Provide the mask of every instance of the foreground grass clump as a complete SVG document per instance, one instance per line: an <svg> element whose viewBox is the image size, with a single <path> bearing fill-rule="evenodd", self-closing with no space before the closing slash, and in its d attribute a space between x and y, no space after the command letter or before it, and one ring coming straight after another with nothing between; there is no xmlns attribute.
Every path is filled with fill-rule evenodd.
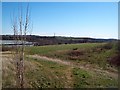
<svg viewBox="0 0 120 90"><path fill-rule="evenodd" d="M88 72L78 68L73 68L73 70L74 82L75 82L74 85L75 88L79 88L83 87L90 86L90 85L92 83L88 82L88 79L92 78L91 77L89 73Z"/></svg>

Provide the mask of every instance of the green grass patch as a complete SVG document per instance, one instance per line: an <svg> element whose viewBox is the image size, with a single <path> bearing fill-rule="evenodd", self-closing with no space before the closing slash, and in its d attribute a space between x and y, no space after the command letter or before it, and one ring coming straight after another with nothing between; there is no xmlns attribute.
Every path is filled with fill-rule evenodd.
<svg viewBox="0 0 120 90"><path fill-rule="evenodd" d="M90 72L77 68L73 68L73 72L74 82L74 87L77 88L85 88L83 87L90 88L95 88L97 87L101 88L99 87L105 88L109 87L114 88L118 86L118 84L117 80L113 79L113 78L103 74L104 73L98 73Z"/></svg>
<svg viewBox="0 0 120 90"><path fill-rule="evenodd" d="M46 61L38 59L35 59L29 58L29 62L31 62L35 64L36 65L34 70L30 71L32 70L27 70L26 72L26 76L27 80L31 87L36 88L60 88L64 87L65 84L64 84L66 81L65 72L66 68L68 68L67 66L61 65L54 62Z"/></svg>
<svg viewBox="0 0 120 90"><path fill-rule="evenodd" d="M57 45L40 46L26 47L26 52L29 54L36 54L45 56L53 58L58 58L64 60L70 60L74 63L78 64L78 62L81 63L81 61L86 63L87 65L87 63L91 64L96 65L104 69L109 69L107 68L111 66L108 61L111 57L115 56L118 52L116 47L117 43L111 42L107 42L109 43L89 43L77 44Z"/></svg>
<svg viewBox="0 0 120 90"><path fill-rule="evenodd" d="M67 44L59 45L55 45L41 46L36 46L30 47L26 47L26 52L29 54L37 54L42 55L51 56L51 53L54 53L58 51L67 50L72 50L76 48L79 49L84 48L88 49L86 48L91 48L97 46L97 45L101 45L101 43L87 43L83 44L69 44L65 45Z"/></svg>

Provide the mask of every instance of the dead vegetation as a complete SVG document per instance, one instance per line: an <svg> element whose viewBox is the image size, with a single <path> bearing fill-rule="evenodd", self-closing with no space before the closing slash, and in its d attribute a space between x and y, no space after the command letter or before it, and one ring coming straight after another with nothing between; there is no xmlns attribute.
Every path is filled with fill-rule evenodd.
<svg viewBox="0 0 120 90"><path fill-rule="evenodd" d="M116 55L108 59L108 61L111 65L120 66L120 54L119 54L117 55Z"/></svg>
<svg viewBox="0 0 120 90"><path fill-rule="evenodd" d="M69 57L68 58L68 59L73 60L81 59L82 57L85 53L84 51L78 50L72 50L67 53Z"/></svg>

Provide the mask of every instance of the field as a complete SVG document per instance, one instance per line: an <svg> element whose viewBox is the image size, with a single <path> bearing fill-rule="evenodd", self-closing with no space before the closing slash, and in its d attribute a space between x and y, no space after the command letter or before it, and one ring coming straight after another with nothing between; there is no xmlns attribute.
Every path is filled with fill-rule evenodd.
<svg viewBox="0 0 120 90"><path fill-rule="evenodd" d="M73 44L51 45L43 46L37 46L25 47L25 65L24 84L26 88L88 88L93 87L91 88L103 87L101 88L109 87L113 88L118 87L118 73L117 66L112 64L111 65L112 58L116 56L118 52L116 46L117 48L116 43L111 42L109 43L93 43ZM2 56L3 66L3 88L17 87L16 86L15 65L15 59L14 61L13 56L11 53L10 49L6 48L9 50L4 49Z"/></svg>

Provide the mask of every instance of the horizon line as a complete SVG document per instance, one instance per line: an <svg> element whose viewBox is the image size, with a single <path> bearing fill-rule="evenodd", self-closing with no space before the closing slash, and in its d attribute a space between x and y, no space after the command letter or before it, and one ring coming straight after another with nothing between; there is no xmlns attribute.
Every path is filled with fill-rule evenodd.
<svg viewBox="0 0 120 90"><path fill-rule="evenodd" d="M48 37L65 37L78 38L85 38L98 39L117 39L118 40L120 38L107 38L95 37L82 36L71 36L59 35L54 35L56 36L52 35L40 35L34 34L30 34L28 35L35 36ZM3 34L0 36L5 35L13 35L11 34Z"/></svg>

